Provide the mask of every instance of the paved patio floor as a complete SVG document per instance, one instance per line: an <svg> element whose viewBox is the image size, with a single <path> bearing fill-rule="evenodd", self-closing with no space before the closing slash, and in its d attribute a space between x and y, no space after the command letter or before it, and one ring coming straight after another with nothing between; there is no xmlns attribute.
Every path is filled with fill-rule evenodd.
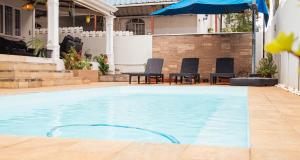
<svg viewBox="0 0 300 160"><path fill-rule="evenodd" d="M0 135L0 160L95 160L300 160L300 97L275 87L262 87L264 88L249 87L249 94L250 132L250 140L251 148L234 148L207 146L191 145L157 144L131 142L109 141L86 140L55 138L27 137L17 137L5 135ZM65 89L119 85L127 85L127 83L97 83L88 85L40 88L28 89L10 90L0 89L0 95L28 92L48 91Z"/></svg>

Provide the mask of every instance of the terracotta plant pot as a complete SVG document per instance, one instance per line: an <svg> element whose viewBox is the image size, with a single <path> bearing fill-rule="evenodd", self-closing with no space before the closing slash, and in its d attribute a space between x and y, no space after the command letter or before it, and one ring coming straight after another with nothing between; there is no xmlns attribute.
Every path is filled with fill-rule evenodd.
<svg viewBox="0 0 300 160"><path fill-rule="evenodd" d="M81 78L82 79L86 79L90 81L91 82L98 82L99 73L98 70L72 70L74 76L77 77Z"/></svg>

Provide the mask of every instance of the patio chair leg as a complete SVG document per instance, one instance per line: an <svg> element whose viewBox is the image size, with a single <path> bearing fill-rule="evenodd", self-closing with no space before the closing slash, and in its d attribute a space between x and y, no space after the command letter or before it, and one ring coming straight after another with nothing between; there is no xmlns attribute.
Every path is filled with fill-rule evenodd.
<svg viewBox="0 0 300 160"><path fill-rule="evenodd" d="M175 81L176 85L177 83L178 79L177 81L177 76L175 76Z"/></svg>
<svg viewBox="0 0 300 160"><path fill-rule="evenodd" d="M140 84L140 75L138 75L138 84Z"/></svg>
<svg viewBox="0 0 300 160"><path fill-rule="evenodd" d="M156 82L157 85L158 83L158 76L155 76Z"/></svg>
<svg viewBox="0 0 300 160"><path fill-rule="evenodd" d="M132 78L131 74L130 76L129 74L129 84L131 84Z"/></svg>
<svg viewBox="0 0 300 160"><path fill-rule="evenodd" d="M169 76L169 83L171 86L172 80L172 76Z"/></svg>
<svg viewBox="0 0 300 160"><path fill-rule="evenodd" d="M148 78L149 77L145 76L145 81L146 85L148 82Z"/></svg>
<svg viewBox="0 0 300 160"><path fill-rule="evenodd" d="M182 85L183 81L183 76L180 76L180 82Z"/></svg>

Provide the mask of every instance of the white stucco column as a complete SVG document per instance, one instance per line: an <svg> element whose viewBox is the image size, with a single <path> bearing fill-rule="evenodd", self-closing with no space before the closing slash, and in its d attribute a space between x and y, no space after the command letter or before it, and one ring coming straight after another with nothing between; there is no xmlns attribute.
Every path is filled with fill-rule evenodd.
<svg viewBox="0 0 300 160"><path fill-rule="evenodd" d="M275 8L274 4L275 4L274 0L269 0L269 6L270 4L269 13L269 22L271 22L272 22L274 14L274 8ZM272 23L268 23L270 24Z"/></svg>
<svg viewBox="0 0 300 160"><path fill-rule="evenodd" d="M59 0L48 0L47 4L48 18L48 32L47 47L49 50L53 50L52 57L53 61L59 65L60 61L59 57L60 55L59 36Z"/></svg>
<svg viewBox="0 0 300 160"><path fill-rule="evenodd" d="M111 73L115 74L115 66L114 59L113 42L114 36L113 29L114 23L113 25L114 19L115 17L111 15L107 15L106 17L105 15L106 25L106 53L108 57L109 69Z"/></svg>

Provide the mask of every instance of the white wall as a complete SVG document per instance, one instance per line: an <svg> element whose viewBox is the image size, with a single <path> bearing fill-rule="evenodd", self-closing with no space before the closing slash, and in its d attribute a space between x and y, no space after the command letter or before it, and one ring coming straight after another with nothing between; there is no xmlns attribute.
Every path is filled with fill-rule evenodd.
<svg viewBox="0 0 300 160"><path fill-rule="evenodd" d="M264 50L263 41L263 32L256 32L256 65L255 65L257 69L259 66L259 62L263 57L263 50L264 52L263 48Z"/></svg>
<svg viewBox="0 0 300 160"><path fill-rule="evenodd" d="M144 71L144 65L147 61L147 59L152 57L152 36L150 35L138 35L134 36L114 36L114 54L115 60L114 60L116 67L119 71L120 72L140 72ZM104 37L81 37L84 43L83 47L83 51L90 50L90 53L94 56L101 54L105 54L106 38Z"/></svg>
<svg viewBox="0 0 300 160"><path fill-rule="evenodd" d="M155 34L169 34L188 33L197 33L197 16L195 15L183 15L181 16L163 16L155 17L154 20L154 24L155 28L154 30Z"/></svg>
<svg viewBox="0 0 300 160"><path fill-rule="evenodd" d="M115 32L114 41L114 60L116 68L119 72L140 72L144 71L144 65L147 61L147 59L152 57L152 35L133 35L129 32ZM67 30L60 34L60 43L66 35L71 35L75 37L79 37L83 43L83 55L87 51L94 56L106 53L106 41L105 32L83 32L77 28L75 32L70 32L71 28L63 28ZM37 37L45 41L47 40L47 35L45 29L40 29L42 30L37 30Z"/></svg>
<svg viewBox="0 0 300 160"><path fill-rule="evenodd" d="M0 0L0 4L5 5L11 6L12 7L21 11L21 35L20 37L12 36L8 36L1 34L3 36L10 38L23 39L26 41L32 37L33 30L32 28L34 24L33 13L33 11L26 11L21 9L21 8L25 3L24 1L16 0ZM14 20L13 23L14 25Z"/></svg>
<svg viewBox="0 0 300 160"><path fill-rule="evenodd" d="M121 72L140 72L144 71L144 65L147 61L147 59L152 57L152 36L150 35L142 35L138 36L120 36L114 37L114 47L115 59L116 67L120 69Z"/></svg>
<svg viewBox="0 0 300 160"><path fill-rule="evenodd" d="M168 34L189 33L197 33L197 15L178 15L174 16L158 16L154 17L154 34ZM123 18L116 18L115 23L115 30L125 31L126 29L126 24L130 19L135 17L126 17L125 17ZM136 17L141 19L144 20L145 24L145 32L146 34L151 32L150 23L150 18L148 17Z"/></svg>
<svg viewBox="0 0 300 160"><path fill-rule="evenodd" d="M273 20L271 20L267 30L266 41L268 42L275 38L278 33L282 31L286 33L291 33L291 32L295 33L296 37L300 36L300 12L299 1L297 0L287 0L285 1L281 1L281 4L274 16ZM276 59L279 66L279 78L281 85L282 86L290 90L295 92L299 91L299 58L295 56L286 53L276 56ZM298 37L298 42L296 44L300 44L299 38Z"/></svg>

